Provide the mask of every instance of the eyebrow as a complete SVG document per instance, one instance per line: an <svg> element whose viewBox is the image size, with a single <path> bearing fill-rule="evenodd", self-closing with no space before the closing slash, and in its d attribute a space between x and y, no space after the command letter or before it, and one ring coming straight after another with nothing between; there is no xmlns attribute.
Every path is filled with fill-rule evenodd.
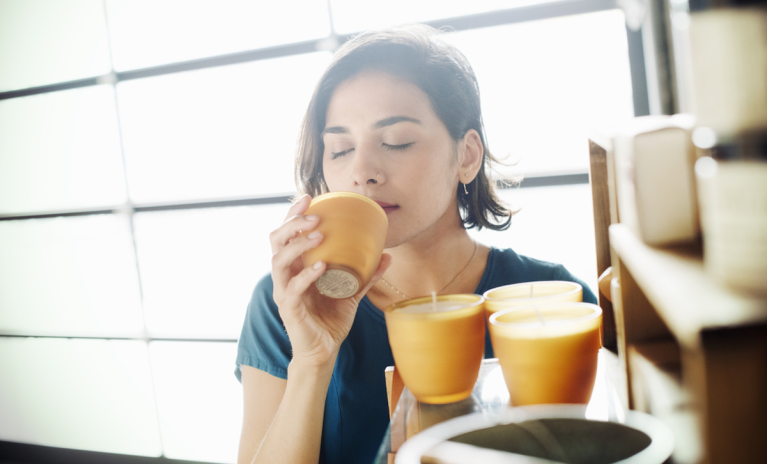
<svg viewBox="0 0 767 464"><path fill-rule="evenodd" d="M386 118L377 122L373 125L373 129L379 129L393 125L402 122L409 122L421 125L424 124L418 119L406 116L394 116L392 117ZM330 134L345 134L349 132L347 128L342 126L333 126L325 128L320 135Z"/></svg>
<svg viewBox="0 0 767 464"><path fill-rule="evenodd" d="M411 122L417 124L422 125L421 121L417 119L405 116L394 116L381 120L374 124L374 129L379 129L396 124L400 122Z"/></svg>

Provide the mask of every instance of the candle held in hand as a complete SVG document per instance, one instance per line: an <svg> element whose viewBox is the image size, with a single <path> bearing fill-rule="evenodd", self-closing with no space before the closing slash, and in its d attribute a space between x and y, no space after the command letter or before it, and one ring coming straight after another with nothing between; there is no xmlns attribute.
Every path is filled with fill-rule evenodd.
<svg viewBox="0 0 767 464"><path fill-rule="evenodd" d="M307 251L303 255L304 267L310 267L319 260L327 263L327 269L316 282L316 286L321 293L332 298L348 298L358 293L369 282L378 266L383 252L388 225L388 219L383 209L372 200L362 195L348 192L335 192L321 195L313 199L305 214L319 216L320 220L317 230L322 232L324 239L317 247Z"/></svg>

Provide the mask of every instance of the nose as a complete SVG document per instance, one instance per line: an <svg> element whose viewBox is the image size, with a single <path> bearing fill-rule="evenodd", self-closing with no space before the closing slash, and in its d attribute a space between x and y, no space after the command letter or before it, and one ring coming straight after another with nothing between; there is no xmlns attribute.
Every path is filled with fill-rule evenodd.
<svg viewBox="0 0 767 464"><path fill-rule="evenodd" d="M356 186L360 186L380 184L385 179L377 162L374 151L368 148L358 147L355 151L352 170L352 180Z"/></svg>

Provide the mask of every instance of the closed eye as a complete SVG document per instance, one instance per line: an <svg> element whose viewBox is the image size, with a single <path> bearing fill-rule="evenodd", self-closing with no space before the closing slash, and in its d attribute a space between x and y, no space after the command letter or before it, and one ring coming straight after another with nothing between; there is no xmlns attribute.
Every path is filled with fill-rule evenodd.
<svg viewBox="0 0 767 464"><path fill-rule="evenodd" d="M410 142L412 143L408 143L399 145L395 145L383 144L386 150L404 150L414 144L414 142Z"/></svg>
<svg viewBox="0 0 767 464"><path fill-rule="evenodd" d="M353 150L353 148L351 148L346 150L338 152L333 152L331 153L332 155L331 159L335 159L339 157L343 156L347 154Z"/></svg>

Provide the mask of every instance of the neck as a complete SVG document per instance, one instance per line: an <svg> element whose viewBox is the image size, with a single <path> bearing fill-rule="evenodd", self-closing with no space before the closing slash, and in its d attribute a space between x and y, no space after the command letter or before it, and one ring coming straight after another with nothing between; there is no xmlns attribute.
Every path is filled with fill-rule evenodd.
<svg viewBox="0 0 767 464"><path fill-rule="evenodd" d="M477 283L477 270L483 272L486 259L486 248L482 246L480 251L467 232L462 226L450 228L437 234L422 234L401 245L386 250L393 258L392 264L383 277L389 285L380 281L368 295L379 307L399 300L427 295L432 292L443 293L473 293Z"/></svg>

